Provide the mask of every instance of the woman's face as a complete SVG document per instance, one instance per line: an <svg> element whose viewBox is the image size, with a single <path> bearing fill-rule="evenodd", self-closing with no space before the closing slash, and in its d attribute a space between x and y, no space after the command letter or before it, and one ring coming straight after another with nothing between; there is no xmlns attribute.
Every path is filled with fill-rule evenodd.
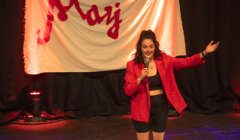
<svg viewBox="0 0 240 140"><path fill-rule="evenodd" d="M150 39L145 39L142 41L141 48L144 60L147 58L152 59L154 58L155 49L155 45L153 41Z"/></svg>

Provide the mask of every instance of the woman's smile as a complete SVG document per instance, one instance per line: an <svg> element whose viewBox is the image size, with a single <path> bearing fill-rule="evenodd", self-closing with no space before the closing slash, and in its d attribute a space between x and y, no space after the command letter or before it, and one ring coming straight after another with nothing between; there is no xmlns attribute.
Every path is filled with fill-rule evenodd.
<svg viewBox="0 0 240 140"><path fill-rule="evenodd" d="M155 51L155 46L152 40L150 39L144 39L142 42L142 48L141 46L142 52L144 59L149 58L149 59L153 59Z"/></svg>

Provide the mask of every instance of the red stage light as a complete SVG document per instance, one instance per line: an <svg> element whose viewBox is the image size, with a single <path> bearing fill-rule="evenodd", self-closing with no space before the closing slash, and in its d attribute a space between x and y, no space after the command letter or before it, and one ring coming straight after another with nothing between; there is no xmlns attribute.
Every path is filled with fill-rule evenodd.
<svg viewBox="0 0 240 140"><path fill-rule="evenodd" d="M41 100L41 95L42 95L40 91L32 91L30 92L29 93L29 101L30 101L32 110L31 113L27 113L25 117L25 120L28 122L36 122L34 123L45 122L46 120L46 116L44 115L42 115Z"/></svg>
<svg viewBox="0 0 240 140"><path fill-rule="evenodd" d="M40 95L42 93L39 91L33 91L28 94L32 95Z"/></svg>
<svg viewBox="0 0 240 140"><path fill-rule="evenodd" d="M120 118L127 119L131 120L132 119L130 115L121 115Z"/></svg>
<svg viewBox="0 0 240 140"><path fill-rule="evenodd" d="M239 119L240 119L240 113L238 112L234 113L229 113L226 115L232 118Z"/></svg>

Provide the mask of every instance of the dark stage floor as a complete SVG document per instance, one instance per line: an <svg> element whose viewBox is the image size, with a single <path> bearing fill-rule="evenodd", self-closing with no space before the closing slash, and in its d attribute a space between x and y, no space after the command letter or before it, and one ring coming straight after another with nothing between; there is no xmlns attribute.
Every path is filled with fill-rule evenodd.
<svg viewBox="0 0 240 140"><path fill-rule="evenodd" d="M48 124L34 125L12 124L5 126L0 127L0 140L135 140L136 138L135 132L131 121L129 115L125 115L123 116L99 117L94 117L76 120L63 120L56 122ZM203 114L196 114L185 111L181 115L180 117L170 117L168 123L165 138L165 140L240 140L240 113L216 114L209 115Z"/></svg>

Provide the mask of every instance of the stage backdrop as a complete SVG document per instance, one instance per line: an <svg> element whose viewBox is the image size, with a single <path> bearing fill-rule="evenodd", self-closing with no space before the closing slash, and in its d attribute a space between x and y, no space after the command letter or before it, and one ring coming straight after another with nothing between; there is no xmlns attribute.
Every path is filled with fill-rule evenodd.
<svg viewBox="0 0 240 140"><path fill-rule="evenodd" d="M128 60L132 58L138 37L141 31L150 29L156 32L157 39L160 43L160 49L171 55L186 55L184 37L180 13L179 0L119 0L115 1L111 0L103 0L105 1L94 0L26 0L25 7L25 27L24 52L25 72L28 74L37 74L47 72L92 72L124 69Z"/></svg>

